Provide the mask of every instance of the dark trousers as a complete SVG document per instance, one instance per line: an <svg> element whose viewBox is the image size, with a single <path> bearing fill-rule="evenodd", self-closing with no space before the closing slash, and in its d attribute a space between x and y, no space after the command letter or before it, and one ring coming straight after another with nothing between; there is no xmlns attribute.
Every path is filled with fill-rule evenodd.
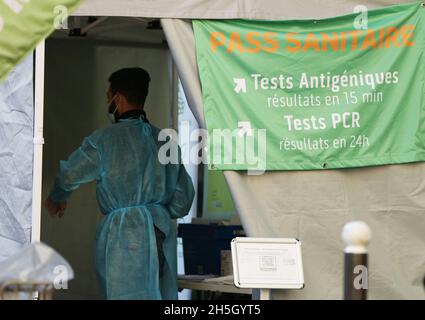
<svg viewBox="0 0 425 320"><path fill-rule="evenodd" d="M165 239L165 234L161 231L155 226L155 232L157 248L158 259L159 271L159 278L162 278L165 260L165 257L163 249L163 243Z"/></svg>

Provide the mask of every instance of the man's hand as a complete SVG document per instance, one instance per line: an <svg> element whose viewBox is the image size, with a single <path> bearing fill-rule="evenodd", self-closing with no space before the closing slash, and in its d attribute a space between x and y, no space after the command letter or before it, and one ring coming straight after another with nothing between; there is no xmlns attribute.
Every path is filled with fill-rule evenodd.
<svg viewBox="0 0 425 320"><path fill-rule="evenodd" d="M57 215L60 219L63 216L67 206L67 202L56 203L54 202L49 198L47 198L45 202L45 207L48 211L51 216L54 217Z"/></svg>

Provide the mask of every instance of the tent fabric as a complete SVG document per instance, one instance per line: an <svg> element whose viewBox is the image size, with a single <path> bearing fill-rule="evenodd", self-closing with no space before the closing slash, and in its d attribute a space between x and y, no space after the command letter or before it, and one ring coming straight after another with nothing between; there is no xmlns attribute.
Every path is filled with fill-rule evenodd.
<svg viewBox="0 0 425 320"><path fill-rule="evenodd" d="M0 262L18 251L22 246L30 241L32 192L33 136L33 58L31 54L17 66L0 86L0 206Z"/></svg>
<svg viewBox="0 0 425 320"><path fill-rule="evenodd" d="M173 0L85 0L74 15L123 16L148 17L156 18L225 19L233 19L237 18L254 19L284 20L295 19L316 19L352 13L354 8L360 4L365 5L370 9L374 9L380 7L395 4L414 1L376 0L359 1L353 0L347 0L343 1L333 0L319 0L296 1L268 0L183 0L179 1Z"/></svg>
<svg viewBox="0 0 425 320"><path fill-rule="evenodd" d="M361 220L366 222L372 230L372 241L370 245L369 268L369 299L424 299L424 291L421 283L425 273L425 163L410 164L351 169L319 171L294 171L268 172L262 175L254 176L241 172L225 171L225 176L247 235L254 237L294 237L301 240L306 287L302 290L275 290L273 296L277 299L341 299L343 295L343 253L344 245L341 239L341 232L344 224L352 220ZM190 22L174 19L162 19L161 21L191 107L200 124L204 124L201 93L195 55L194 37Z"/></svg>
<svg viewBox="0 0 425 320"><path fill-rule="evenodd" d="M193 33L192 26L190 22L177 19L162 19L161 22L163 28L171 51L175 60L177 70L183 87L188 89L184 90L187 101L200 127L205 127L202 104L202 100L201 85L198 76L198 72L196 58L194 49L195 47L195 40Z"/></svg>

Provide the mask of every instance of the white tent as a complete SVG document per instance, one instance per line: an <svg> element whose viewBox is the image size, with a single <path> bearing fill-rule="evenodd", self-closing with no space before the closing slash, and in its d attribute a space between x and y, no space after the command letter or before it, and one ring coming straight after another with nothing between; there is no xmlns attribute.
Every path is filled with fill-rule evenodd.
<svg viewBox="0 0 425 320"><path fill-rule="evenodd" d="M299 291L279 291L274 293L274 298L340 299L342 295L343 246L340 235L343 224L353 219L366 221L374 232L370 250L369 297L383 299L423 298L422 280L425 272L425 196L425 163L408 164L343 170L315 171L271 172L258 176L249 176L241 172L227 171L225 175L245 229L249 236L297 237L302 241L306 288ZM370 9L408 1L338 1L334 0L314 1L262 1L258 0L242 1L210 1L196 0L176 1L86 0L74 14L81 16L108 16L161 18L162 25L190 106L200 125L204 126L200 83L198 77L195 55L195 43L190 21L181 19L231 19L235 18L284 20L291 19L317 19L351 13L357 5L365 5ZM39 194L36 190L33 206L33 217L36 224L40 213Z"/></svg>
<svg viewBox="0 0 425 320"><path fill-rule="evenodd" d="M177 117L181 107L178 103L178 85L177 76L168 46L166 45L164 33L152 19L128 17L117 17L99 18L71 17L68 22L68 29L57 30L45 41L44 134L45 143L43 152L42 195L43 201L47 197L58 169L59 161L65 158L80 145L82 139L96 129L110 125L106 113L107 106L106 93L108 86L108 78L112 72L125 67L139 66L147 70L151 77L149 93L145 106L149 121L159 128L176 128ZM52 246L64 256L76 270L76 277L66 292L59 291L56 297L70 299L97 299L99 296L96 289L97 283L94 275L93 262L93 238L98 224L102 216L97 206L95 184L85 184L75 191L70 199L65 217L61 219L52 219L42 209L41 222L41 240ZM185 166L196 182L197 165ZM83 36L71 36L79 33L78 27L82 27ZM195 201L192 207L196 209Z"/></svg>

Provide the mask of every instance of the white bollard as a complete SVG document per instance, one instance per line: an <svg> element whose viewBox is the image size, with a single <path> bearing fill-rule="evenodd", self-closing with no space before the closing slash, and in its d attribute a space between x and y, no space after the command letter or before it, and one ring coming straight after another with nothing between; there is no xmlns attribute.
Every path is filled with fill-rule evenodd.
<svg viewBox="0 0 425 320"><path fill-rule="evenodd" d="M368 247L371 237L371 231L367 224L361 221L352 221L345 225L342 231L342 238L346 244L344 252L344 300L366 300L367 296L368 282Z"/></svg>

